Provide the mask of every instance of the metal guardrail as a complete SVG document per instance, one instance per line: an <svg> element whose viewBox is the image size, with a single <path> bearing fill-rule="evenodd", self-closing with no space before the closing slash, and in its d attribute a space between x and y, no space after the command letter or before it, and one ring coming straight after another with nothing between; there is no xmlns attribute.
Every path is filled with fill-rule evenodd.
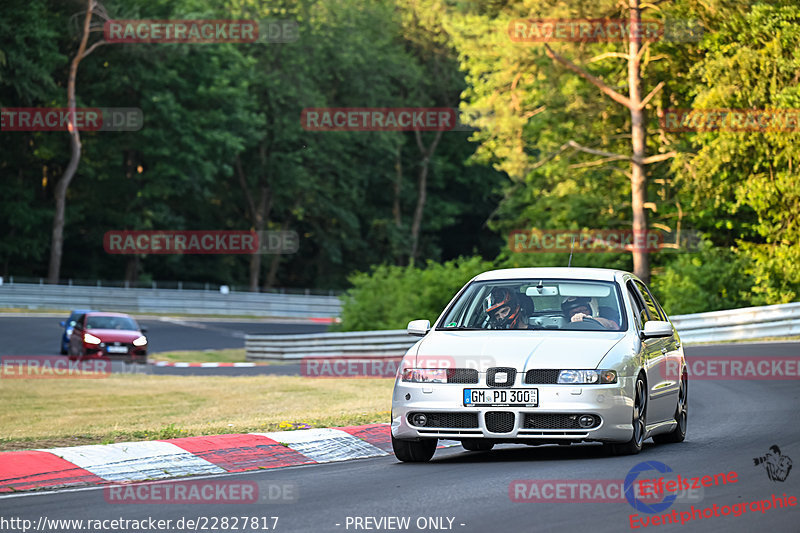
<svg viewBox="0 0 800 533"><path fill-rule="evenodd" d="M767 337L776 337L800 335L800 302L794 303L736 309L685 315L678 315L671 318L680 335L683 342L694 343L745 340L757 339Z"/></svg>
<svg viewBox="0 0 800 533"><path fill-rule="evenodd" d="M245 342L247 360L294 360L306 357L351 357L355 356L382 357L401 357L420 338L409 336L405 330L382 330L378 331L346 332L291 335L247 335Z"/></svg>
<svg viewBox="0 0 800 533"><path fill-rule="evenodd" d="M337 296L326 296L239 292L222 293L218 291L122 288L6 283L0 286L0 307L30 309L74 309L89 308L101 310L138 313L236 315L264 317L314 318L330 318L340 316L341 304Z"/></svg>
<svg viewBox="0 0 800 533"><path fill-rule="evenodd" d="M407 335L406 330L383 330L383 331L349 332L291 335L247 335L245 343L247 360L294 360L306 357L334 357L347 356L394 357L402 356L420 338ZM672 316L672 321L682 339L685 344L755 339L766 337L800 335L800 303L787 304Z"/></svg>

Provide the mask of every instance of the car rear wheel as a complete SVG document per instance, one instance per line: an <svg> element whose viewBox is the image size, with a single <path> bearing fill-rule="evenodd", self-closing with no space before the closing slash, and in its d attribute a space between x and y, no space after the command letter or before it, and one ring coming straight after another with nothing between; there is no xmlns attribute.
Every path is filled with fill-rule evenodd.
<svg viewBox="0 0 800 533"><path fill-rule="evenodd" d="M465 439L461 441L462 446L465 450L472 451L489 451L493 448L494 444L492 442L480 439Z"/></svg>
<svg viewBox="0 0 800 533"><path fill-rule="evenodd" d="M688 381L685 373L681 380L675 415L676 426L671 432L664 434L654 436L653 439L657 444L674 443L683 442L685 440L688 418Z"/></svg>
<svg viewBox="0 0 800 533"><path fill-rule="evenodd" d="M407 462L427 462L432 458L435 452L438 441L438 439L422 439L418 441L396 439L393 435L392 437L392 444L395 455L400 461Z"/></svg>
<svg viewBox="0 0 800 533"><path fill-rule="evenodd" d="M606 444L606 449L613 455L631 455L638 454L642 448L646 431L647 392L645 383L641 376L637 378L635 389L635 399L632 416L633 434L630 441L623 443L614 443Z"/></svg>

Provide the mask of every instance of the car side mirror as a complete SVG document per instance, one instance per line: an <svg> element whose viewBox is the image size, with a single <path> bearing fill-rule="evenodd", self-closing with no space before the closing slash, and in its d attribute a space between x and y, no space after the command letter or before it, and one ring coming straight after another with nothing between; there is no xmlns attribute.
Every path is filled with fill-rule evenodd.
<svg viewBox="0 0 800 533"><path fill-rule="evenodd" d="M147 333L147 328L145 327L140 327L140 332L143 334Z"/></svg>
<svg viewBox="0 0 800 533"><path fill-rule="evenodd" d="M61 321L60 323L61 327L65 327L66 325L66 321Z"/></svg>
<svg viewBox="0 0 800 533"><path fill-rule="evenodd" d="M427 334L430 329L430 320L413 320L408 323L407 329L407 333L411 335L423 337Z"/></svg>
<svg viewBox="0 0 800 533"><path fill-rule="evenodd" d="M670 322L664 321L649 321L645 323L643 332L641 333L642 338L655 338L672 336L674 332Z"/></svg>

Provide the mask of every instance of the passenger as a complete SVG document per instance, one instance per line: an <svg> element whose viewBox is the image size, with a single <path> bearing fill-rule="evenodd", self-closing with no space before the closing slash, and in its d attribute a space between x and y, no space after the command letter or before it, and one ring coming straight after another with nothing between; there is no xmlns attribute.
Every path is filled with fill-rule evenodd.
<svg viewBox="0 0 800 533"><path fill-rule="evenodd" d="M581 322L585 319L596 322L606 329L610 329L619 330L619 325L615 322L607 318L593 315L590 303L592 298L586 297L567 297L561 305L562 310L567 318L572 322Z"/></svg>
<svg viewBox="0 0 800 533"><path fill-rule="evenodd" d="M518 296L513 292L506 288L493 288L484 301L484 309L489 317L489 329L528 329L527 318L522 311L522 306Z"/></svg>

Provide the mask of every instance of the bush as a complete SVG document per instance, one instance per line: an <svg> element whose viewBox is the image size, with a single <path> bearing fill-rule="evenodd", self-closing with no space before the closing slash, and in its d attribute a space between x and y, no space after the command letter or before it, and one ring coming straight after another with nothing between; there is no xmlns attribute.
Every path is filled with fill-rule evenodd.
<svg viewBox="0 0 800 533"><path fill-rule="evenodd" d="M353 286L343 297L342 322L336 329L346 331L404 329L411 319L428 319L433 323L458 290L475 275L498 267L493 263L478 257L456 259L442 264L429 261L425 267L408 266L404 267L385 265L374 267L370 273L359 272L348 278Z"/></svg>
<svg viewBox="0 0 800 533"><path fill-rule="evenodd" d="M751 305L752 297L751 289L754 284L753 278L747 273L749 260L727 248L713 247L706 241L696 253L677 255L675 260L667 265L662 272L653 272L651 279L651 287L656 297L669 315L676 315L746 307Z"/></svg>

